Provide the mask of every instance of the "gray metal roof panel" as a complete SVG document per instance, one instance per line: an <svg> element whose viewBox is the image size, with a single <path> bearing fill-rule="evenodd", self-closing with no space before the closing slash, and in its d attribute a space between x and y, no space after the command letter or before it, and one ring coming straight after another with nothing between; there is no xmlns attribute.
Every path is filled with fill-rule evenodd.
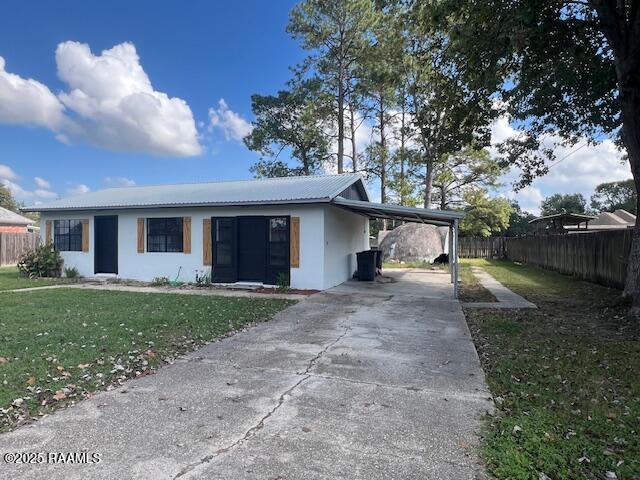
<svg viewBox="0 0 640 480"><path fill-rule="evenodd" d="M101 209L228 205L270 204L320 202L328 202L352 184L363 179L359 174L342 174L336 175L277 178L201 183L128 187L107 189L57 200L47 203L26 208L25 211L41 211Z"/></svg>
<svg viewBox="0 0 640 480"><path fill-rule="evenodd" d="M0 224L8 225L27 225L35 223L34 221L18 214L5 208L0 207Z"/></svg>
<svg viewBox="0 0 640 480"><path fill-rule="evenodd" d="M373 217L386 218L395 218L408 221L415 221L440 225L451 224L452 221L461 219L465 217L465 213L456 211L419 208L354 200L350 200L342 198L333 198L332 204L352 211Z"/></svg>

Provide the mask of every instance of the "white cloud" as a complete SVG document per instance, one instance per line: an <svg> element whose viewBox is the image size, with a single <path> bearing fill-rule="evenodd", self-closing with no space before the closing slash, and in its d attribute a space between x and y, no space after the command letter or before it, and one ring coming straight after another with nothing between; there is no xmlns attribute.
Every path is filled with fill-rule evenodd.
<svg viewBox="0 0 640 480"><path fill-rule="evenodd" d="M581 193L588 202L597 184L632 178L628 162L622 160L622 152L617 149L613 141L605 140L592 146L584 139L580 140L575 146L562 146L560 137L550 136L544 143L555 151L556 162L550 164L549 172L544 176L536 178L531 185L517 192L513 191L511 185L519 176L519 170L515 168L502 177L501 182L506 185L501 194L508 198L517 200L522 209L538 215L540 208L540 204L543 199L555 193L569 194L574 193ZM496 154L495 145L519 133L511 126L507 118L503 117L496 120L492 128L492 153Z"/></svg>
<svg viewBox="0 0 640 480"><path fill-rule="evenodd" d="M71 195L78 195L87 193L91 191L89 187L87 185L83 184L79 184L74 186L67 189L67 193Z"/></svg>
<svg viewBox="0 0 640 480"><path fill-rule="evenodd" d="M1 179L0 181L11 193L13 197L19 200L23 200L32 196L32 192L29 192L25 190L18 184L8 179Z"/></svg>
<svg viewBox="0 0 640 480"><path fill-rule="evenodd" d="M51 189L50 182L40 177L34 177L34 182L38 188L43 189Z"/></svg>
<svg viewBox="0 0 640 480"><path fill-rule="evenodd" d="M61 127L64 122L64 107L57 97L44 84L32 79L26 79L6 71L4 58L0 56L0 122L14 124L26 124L40 126L55 130Z"/></svg>
<svg viewBox="0 0 640 480"><path fill-rule="evenodd" d="M134 180L124 177L106 177L103 181L106 186L113 187L127 187L134 186L137 184Z"/></svg>
<svg viewBox="0 0 640 480"><path fill-rule="evenodd" d="M0 179L14 180L17 179L17 176L13 170L9 166L0 164Z"/></svg>
<svg viewBox="0 0 640 480"><path fill-rule="evenodd" d="M221 98L218 103L218 108L209 108L209 132L217 128L223 132L224 136L227 141L231 140L240 141L251 132L253 128L250 122L241 117L238 113L230 110L225 100Z"/></svg>
<svg viewBox="0 0 640 480"><path fill-rule="evenodd" d="M70 91L58 95L63 104L74 113L77 128L68 133L104 147L115 150L142 151L158 155L177 156L190 156L200 154L202 150L199 142L193 114L185 101L178 98L171 98L165 93L154 90L148 77L141 65L135 46L131 43L122 43L95 56L87 44L75 42L63 42L56 49L56 60L59 77L69 85Z"/></svg>
<svg viewBox="0 0 640 480"><path fill-rule="evenodd" d="M58 195L54 192L46 189L36 189L33 193L35 197L46 199L52 199L57 198Z"/></svg>
<svg viewBox="0 0 640 480"><path fill-rule="evenodd" d="M69 90L55 96L44 84L32 79L26 79L5 71L5 60L0 56L0 122L41 126L56 132L56 138L63 143L69 144L75 141L85 141L107 149L122 151L138 151L164 156L194 156L202 152L192 111L183 99L170 97L165 93L154 90L150 80L142 67L134 45L130 43L123 43L94 56L88 45L76 42L65 42L58 45L56 52L56 60L59 78L68 84Z"/></svg>
<svg viewBox="0 0 640 480"><path fill-rule="evenodd" d="M521 208L523 210L531 213L537 215L540 213L540 205L545 196L541 193L540 189L530 185L517 192L511 191L504 192L500 195L510 200L516 200Z"/></svg>
<svg viewBox="0 0 640 480"><path fill-rule="evenodd" d="M35 199L53 199L59 197L56 193L47 189L38 189L31 191L25 189L17 183L5 178L4 179L0 179L0 181L11 193L16 200L23 202L29 202L33 203Z"/></svg>

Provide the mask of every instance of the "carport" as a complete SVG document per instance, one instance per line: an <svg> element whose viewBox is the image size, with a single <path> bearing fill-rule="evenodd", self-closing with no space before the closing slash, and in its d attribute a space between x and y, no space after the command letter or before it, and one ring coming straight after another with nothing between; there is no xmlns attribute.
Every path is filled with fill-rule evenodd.
<svg viewBox="0 0 640 480"><path fill-rule="evenodd" d="M464 217L464 213L452 211L428 209L370 202L366 201L348 199L337 197L332 200L332 204L338 207L367 217L427 224L438 226L444 226L449 228L449 261L455 299L458 297L458 241L459 221Z"/></svg>

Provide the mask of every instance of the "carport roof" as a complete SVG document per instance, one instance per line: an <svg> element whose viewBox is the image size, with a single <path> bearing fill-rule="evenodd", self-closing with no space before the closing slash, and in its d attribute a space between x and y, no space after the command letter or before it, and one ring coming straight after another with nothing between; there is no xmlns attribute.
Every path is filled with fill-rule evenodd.
<svg viewBox="0 0 640 480"><path fill-rule="evenodd" d="M446 210L440 210L419 208L394 205L347 199L340 197L336 197L331 202L336 206L369 217L423 223L441 226L451 226L457 220L464 218L464 213Z"/></svg>

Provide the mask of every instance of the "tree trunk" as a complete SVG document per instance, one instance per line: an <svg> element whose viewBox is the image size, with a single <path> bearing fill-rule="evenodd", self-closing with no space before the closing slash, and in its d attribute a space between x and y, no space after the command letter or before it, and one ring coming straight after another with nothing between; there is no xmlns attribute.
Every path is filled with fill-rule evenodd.
<svg viewBox="0 0 640 480"><path fill-rule="evenodd" d="M447 209L446 192L446 188L444 185L440 186L440 208L441 210L445 210Z"/></svg>
<svg viewBox="0 0 640 480"><path fill-rule="evenodd" d="M380 140L380 169L381 191L381 202L386 204L386 188L387 178L386 163L387 155L386 148L387 150L386 141L386 127L384 113L384 108L385 108L383 95L379 94L379 118Z"/></svg>
<svg viewBox="0 0 640 480"><path fill-rule="evenodd" d="M426 170L424 184L424 208L430 209L432 206L432 200L433 178L433 167L434 163L432 159L428 159L426 162Z"/></svg>
<svg viewBox="0 0 640 480"><path fill-rule="evenodd" d="M338 128L338 141L337 164L338 173L343 173L344 169L343 165L344 153L344 101L345 97L343 80L340 77L338 85L338 110L337 114Z"/></svg>
<svg viewBox="0 0 640 480"><path fill-rule="evenodd" d="M624 88L620 88L620 97L622 104L622 137L628 156L636 188L640 193L640 116L640 78L635 78ZM633 311L636 315L640 314L640 214L636 219L636 223L634 228L631 249L628 262L624 294L631 297L633 301ZM637 207L640 207L640 195L637 201Z"/></svg>
<svg viewBox="0 0 640 480"><path fill-rule="evenodd" d="M607 39L614 53L614 58L619 91L619 98L622 116L622 140L626 149L637 192L640 192L640 119L638 115L640 111L640 61L638 61L638 51L640 47L640 39L638 35L640 28L640 14L636 8L631 9L629 18L625 18L624 11L626 2L619 2L595 0L589 0L589 4L597 11L600 27ZM640 217L636 215L636 222L633 233L631 249L628 259L624 295L631 297L633 302L632 313L638 316L640 311Z"/></svg>
<svg viewBox="0 0 640 480"><path fill-rule="evenodd" d="M400 138L399 155L400 153L400 183L399 181L400 189L400 206L405 204L404 198L405 190L405 154L405 117L404 104L402 107L401 119Z"/></svg>
<svg viewBox="0 0 640 480"><path fill-rule="evenodd" d="M352 158L352 170L354 173L358 171L357 148L356 141L355 115L353 105L350 105L350 128L351 136Z"/></svg>

